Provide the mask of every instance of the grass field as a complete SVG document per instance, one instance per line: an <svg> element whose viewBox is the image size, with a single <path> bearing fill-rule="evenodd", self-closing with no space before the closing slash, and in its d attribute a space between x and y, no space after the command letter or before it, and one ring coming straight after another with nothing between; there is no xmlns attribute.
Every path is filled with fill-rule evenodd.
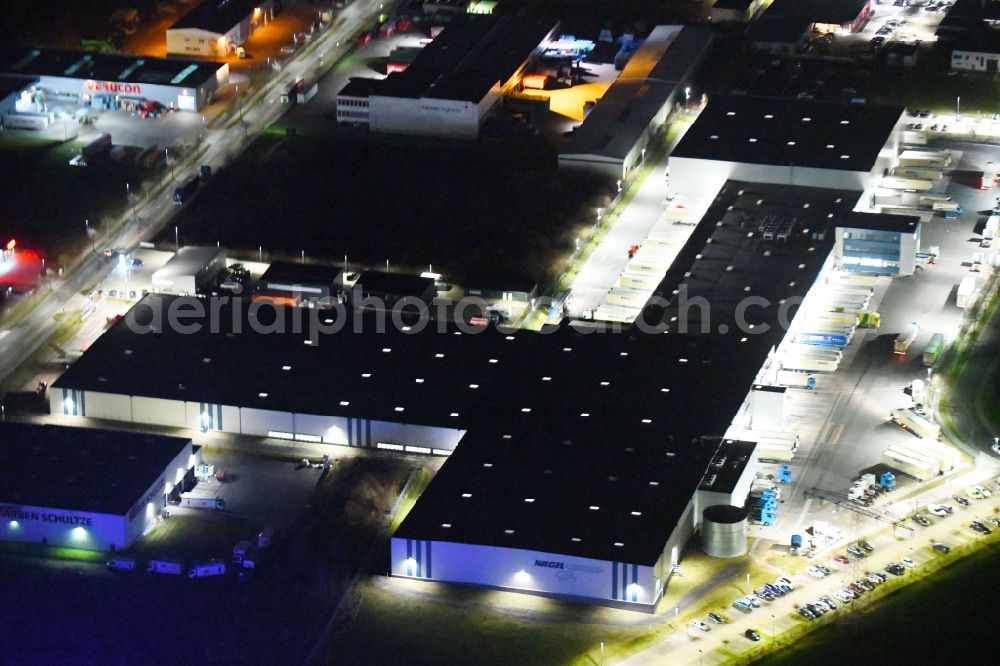
<svg viewBox="0 0 1000 666"><path fill-rule="evenodd" d="M361 264L419 271L433 263L434 270L459 283L468 270L519 271L545 285L571 248L578 233L593 220L593 210L611 183L586 174L557 172L553 154L539 142L497 145L445 142L369 135L364 140L284 137L267 134L255 140L238 163L223 171L178 217L181 239L188 243L216 243L255 254L262 245L265 259L281 256L298 258L303 249L308 259L341 262L346 253L353 268ZM172 228L160 240L173 243Z"/></svg>
<svg viewBox="0 0 1000 666"><path fill-rule="evenodd" d="M3 175L4 197L0 198L0 238L16 237L20 246L38 248L48 255L51 269L64 264L87 243L86 222L89 218L91 228L102 235L106 217L120 214L125 203L126 183L130 183L135 192L140 188L144 172L111 161L87 167L72 167L67 162L80 152L81 141L56 141L44 139L24 132L1 132L0 137L0 171Z"/></svg>

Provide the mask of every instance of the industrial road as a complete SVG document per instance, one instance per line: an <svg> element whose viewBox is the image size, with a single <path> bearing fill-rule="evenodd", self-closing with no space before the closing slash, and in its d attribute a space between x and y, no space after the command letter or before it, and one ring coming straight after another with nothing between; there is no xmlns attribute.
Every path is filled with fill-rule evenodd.
<svg viewBox="0 0 1000 666"><path fill-rule="evenodd" d="M930 548L931 543L939 542L954 547L983 538L968 527L972 520L985 518L1000 510L1000 492L997 485L983 471L970 471L946 484L905 502L925 507L928 502L944 503L953 507L953 514L944 518L930 517L932 525L925 528L911 524L915 530L910 538L902 539L889 535L870 540L876 550L870 556L847 565L838 564L828 557L811 561L831 568L832 575L819 580L803 573L791 577L797 588L793 592L770 603L764 602L750 613L743 613L731 607L712 609L730 621L724 625L716 625L703 616L695 617L712 627L707 633L688 625L692 616L681 614L679 630L663 641L620 662L622 666L649 666L665 664L719 664L773 641L782 644L781 634L793 626L809 622L797 615L797 608L803 603L813 603L821 596L833 596L833 592L864 576L869 571L885 571L885 566L904 557L913 559L917 566L903 574L907 578L922 575L922 564L936 558L954 556L940 554ZM952 500L952 495L964 495L964 489L975 483L981 483L995 492L988 500L973 500L970 507L962 507ZM837 606L833 613L840 616L849 614L859 602L841 603L835 599ZM750 627L761 634L761 642L754 642L742 635ZM732 600L744 595L747 591L732 586ZM751 585L758 588L766 580L752 580ZM776 572L770 581L781 575Z"/></svg>
<svg viewBox="0 0 1000 666"><path fill-rule="evenodd" d="M343 10L328 30L317 37L293 58L287 61L271 81L244 100L240 112L230 119L230 125L224 129L206 130L202 143L203 151L197 158L197 164L210 164L217 169L230 163L237 158L247 144L246 139L275 122L288 108L277 100L278 94L299 78L310 78L319 62L330 66L347 52L361 29L371 24L385 5L375 0L358 0ZM0 378L6 377L34 353L55 331L58 323L54 318L59 312L74 309L80 305L79 298L107 275L114 264L98 252L88 252L62 278L51 283L51 291L40 290L36 296L40 301L30 314L0 339ZM168 176L164 176L164 185L159 194L129 209L123 217L125 222L107 244L111 248L133 248L141 241L152 238L169 223L175 213ZM194 162L176 167L177 172L194 168Z"/></svg>

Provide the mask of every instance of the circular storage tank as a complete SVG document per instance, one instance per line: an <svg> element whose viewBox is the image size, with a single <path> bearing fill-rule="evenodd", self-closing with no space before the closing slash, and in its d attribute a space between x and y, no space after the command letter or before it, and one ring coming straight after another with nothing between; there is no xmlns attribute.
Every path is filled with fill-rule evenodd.
<svg viewBox="0 0 1000 666"><path fill-rule="evenodd" d="M747 553L748 531L747 512L744 508L727 505L716 505L708 507L703 511L702 534L702 542L705 553L713 557L726 558L742 556Z"/></svg>

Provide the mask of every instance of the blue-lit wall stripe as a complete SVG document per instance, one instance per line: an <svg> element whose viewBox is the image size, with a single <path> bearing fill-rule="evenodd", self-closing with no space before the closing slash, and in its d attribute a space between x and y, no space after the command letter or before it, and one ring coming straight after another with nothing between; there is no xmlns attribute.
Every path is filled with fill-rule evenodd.
<svg viewBox="0 0 1000 666"><path fill-rule="evenodd" d="M612 565L612 599L617 601L618 597L618 563L614 562Z"/></svg>
<svg viewBox="0 0 1000 666"><path fill-rule="evenodd" d="M426 543L426 577L431 579L432 575L432 542L428 541L424 543Z"/></svg>
<svg viewBox="0 0 1000 666"><path fill-rule="evenodd" d="M223 431L223 418L222 414L223 414L222 406L220 403L217 407L217 426L218 430Z"/></svg>
<svg viewBox="0 0 1000 666"><path fill-rule="evenodd" d="M347 431L348 443L349 447L354 445L353 434L353 420L351 417L347 417ZM410 556L408 552L408 557Z"/></svg>
<svg viewBox="0 0 1000 666"><path fill-rule="evenodd" d="M365 447L372 447L371 434L371 420L366 418L365 423Z"/></svg>
<svg viewBox="0 0 1000 666"><path fill-rule="evenodd" d="M80 416L86 416L86 408L85 395L85 391L81 390L80 393Z"/></svg>
<svg viewBox="0 0 1000 666"><path fill-rule="evenodd" d="M633 563L632 568L632 584L638 584L638 565ZM633 590L631 601L637 601L637 585Z"/></svg>

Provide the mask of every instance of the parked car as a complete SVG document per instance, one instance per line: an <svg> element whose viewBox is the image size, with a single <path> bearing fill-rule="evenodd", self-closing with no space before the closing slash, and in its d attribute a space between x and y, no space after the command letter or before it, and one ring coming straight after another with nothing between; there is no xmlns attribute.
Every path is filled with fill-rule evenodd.
<svg viewBox="0 0 1000 666"><path fill-rule="evenodd" d="M864 579L860 579L856 581L857 585L862 588L866 592L874 590L874 585Z"/></svg>
<svg viewBox="0 0 1000 666"><path fill-rule="evenodd" d="M869 552L874 551L874 547L866 540L862 540L857 543L864 551Z"/></svg>
<svg viewBox="0 0 1000 666"><path fill-rule="evenodd" d="M882 583L882 579L878 577L873 574L866 575L866 580L872 584L876 586Z"/></svg>
<svg viewBox="0 0 1000 666"><path fill-rule="evenodd" d="M901 565L897 563L892 563L886 566L886 571L896 576L902 576L905 572L905 568Z"/></svg>
<svg viewBox="0 0 1000 666"><path fill-rule="evenodd" d="M880 572L876 571L872 572L871 571L871 575L875 577L881 582L885 582L888 580L888 576Z"/></svg>
<svg viewBox="0 0 1000 666"><path fill-rule="evenodd" d="M862 558L867 557L865 553L860 547L853 545L847 546L847 552L854 556L858 558Z"/></svg>
<svg viewBox="0 0 1000 666"><path fill-rule="evenodd" d="M927 508L928 512L935 516L942 517L948 515L948 510L947 512L943 505L932 504L928 504Z"/></svg>
<svg viewBox="0 0 1000 666"><path fill-rule="evenodd" d="M813 577L821 579L825 577L823 573L814 565L812 565L806 568L806 572Z"/></svg>
<svg viewBox="0 0 1000 666"><path fill-rule="evenodd" d="M689 624L692 627L704 632L707 632L711 630L710 626L704 622L696 619L692 619Z"/></svg>
<svg viewBox="0 0 1000 666"><path fill-rule="evenodd" d="M854 598L853 594L846 590L841 590L834 592L834 596L839 600L844 603L850 603Z"/></svg>
<svg viewBox="0 0 1000 666"><path fill-rule="evenodd" d="M828 568L822 565L816 565L816 568L826 576L832 575L832 571Z"/></svg>
<svg viewBox="0 0 1000 666"><path fill-rule="evenodd" d="M986 535L990 534L992 530L991 530L982 523L978 521L974 521L969 525L973 530L981 534Z"/></svg>
<svg viewBox="0 0 1000 666"><path fill-rule="evenodd" d="M808 603L804 606L812 613L818 617L824 614L825 611L817 605L812 603Z"/></svg>
<svg viewBox="0 0 1000 666"><path fill-rule="evenodd" d="M964 507L968 507L972 504L967 498L957 496L953 498L955 502Z"/></svg>
<svg viewBox="0 0 1000 666"><path fill-rule="evenodd" d="M834 610L838 607L831 597L827 596L824 596L819 599L822 601L831 609L829 610Z"/></svg>
<svg viewBox="0 0 1000 666"><path fill-rule="evenodd" d="M932 548L937 551L943 554L946 554L950 552L950 547L943 543L936 542L932 544Z"/></svg>
<svg viewBox="0 0 1000 666"><path fill-rule="evenodd" d="M759 632L751 628L749 628L744 632L744 636L749 639L756 642L761 640L761 636L760 636Z"/></svg>
<svg viewBox="0 0 1000 666"><path fill-rule="evenodd" d="M901 558L900 563L904 566L911 569L916 567L915 561L908 557L903 557L905 558Z"/></svg>
<svg viewBox="0 0 1000 666"><path fill-rule="evenodd" d="M789 578L783 576L776 579L776 584L787 586L790 590L794 590L795 586Z"/></svg>
<svg viewBox="0 0 1000 666"><path fill-rule="evenodd" d="M987 498L991 496L991 491L986 487L982 485L976 485L972 487L980 492L980 494Z"/></svg>
<svg viewBox="0 0 1000 666"><path fill-rule="evenodd" d="M758 608L761 607L761 603L759 599L752 595L747 595L742 599L748 604L754 608Z"/></svg>
<svg viewBox="0 0 1000 666"><path fill-rule="evenodd" d="M860 586L856 583L850 583L846 588L853 592L856 598L864 594L865 590Z"/></svg>
<svg viewBox="0 0 1000 666"><path fill-rule="evenodd" d="M920 514L916 514L912 516L912 520L923 527L927 527L931 525L931 522L924 516Z"/></svg>
<svg viewBox="0 0 1000 666"><path fill-rule="evenodd" d="M752 607L744 602L742 599L738 599L733 602L732 606L737 609L745 613L749 613L752 612Z"/></svg>
<svg viewBox="0 0 1000 666"><path fill-rule="evenodd" d="M818 616L812 612L805 607L801 607L797 611L799 615L805 618L810 620L814 619Z"/></svg>
<svg viewBox="0 0 1000 666"><path fill-rule="evenodd" d="M833 560L841 564L849 564L850 560L846 556L841 554L838 554L833 557Z"/></svg>
<svg viewBox="0 0 1000 666"><path fill-rule="evenodd" d="M713 622L720 625L726 623L724 619L720 616L712 612L707 613L707 618Z"/></svg>

